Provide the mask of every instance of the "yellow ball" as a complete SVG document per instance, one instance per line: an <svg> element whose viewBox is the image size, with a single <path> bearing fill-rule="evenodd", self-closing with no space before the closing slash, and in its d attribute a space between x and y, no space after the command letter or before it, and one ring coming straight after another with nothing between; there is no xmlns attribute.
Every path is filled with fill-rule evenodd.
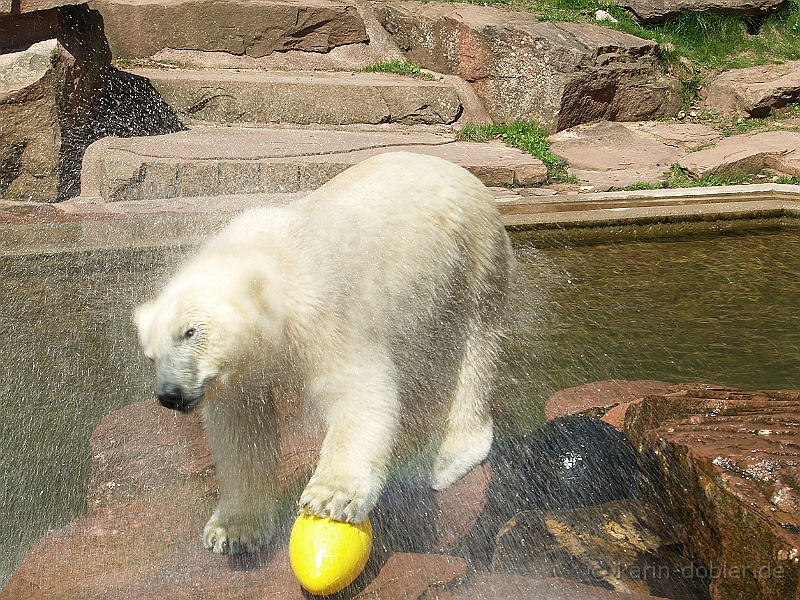
<svg viewBox="0 0 800 600"><path fill-rule="evenodd" d="M303 588L314 595L328 595L339 591L354 581L362 571L369 557L372 543L372 528L368 518L360 524L354 524L302 514L297 519L292 529L289 542L289 553L292 569Z"/></svg>

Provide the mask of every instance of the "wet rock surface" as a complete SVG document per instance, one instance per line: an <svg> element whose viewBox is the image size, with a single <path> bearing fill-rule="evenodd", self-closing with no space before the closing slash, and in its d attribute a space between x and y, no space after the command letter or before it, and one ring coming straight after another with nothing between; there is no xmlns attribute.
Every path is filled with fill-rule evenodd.
<svg viewBox="0 0 800 600"><path fill-rule="evenodd" d="M663 470L659 496L659 505L687 530L687 550L694 559L708 567L713 598L800 598L800 496L798 492L798 437L800 433L800 392L770 392L748 393L733 389L713 386L698 387L669 394L649 396L630 408L625 418L626 432L638 449L655 457Z"/></svg>
<svg viewBox="0 0 800 600"><path fill-rule="evenodd" d="M645 465L652 501L686 529L685 555L699 565L697 574L709 578L711 596L716 599L739 598L800 598L798 583L798 512L797 447L800 391L750 393L722 386L699 384L670 384L664 392L658 382L611 382L593 383L560 392L548 401L550 415L571 409L608 418L613 412L625 409L614 418L640 452L640 463ZM619 400L634 400L617 404L613 400L616 388L620 390Z"/></svg>
<svg viewBox="0 0 800 600"><path fill-rule="evenodd" d="M575 510L540 511L524 511L517 514L499 531L492 559L492 570L541 578L553 576L565 578L625 593L634 593L686 600L709 598L708 578L697 576L703 570L679 553L685 538L683 529L653 505L635 500L621 500Z"/></svg>
<svg viewBox="0 0 800 600"><path fill-rule="evenodd" d="M535 510L575 509L621 499L637 498L637 456L627 439L616 429L596 419L580 416L570 416L551 421L528 433L514 435L497 440L487 460L491 467L489 484L484 508L476 520L475 526L457 547L461 555L468 557L475 567L491 568L496 535L511 518L520 511Z"/></svg>
<svg viewBox="0 0 800 600"><path fill-rule="evenodd" d="M101 598L140 599L157 597L180 598L304 598L290 569L285 545L281 541L256 554L229 558L204 551L199 534L215 503L217 484L200 423L194 416L176 415L144 400L110 414L98 427L91 440L93 461L88 494L88 512L65 527L50 533L34 547L0 596L3 600L35 598ZM372 515L375 537L372 556L362 576L339 596L343 598L586 598L642 598L646 596L621 594L561 578L537 578L476 570L463 554L464 544L475 521L486 509L487 494L492 485L492 469L488 463L478 467L449 490L438 492L406 486L390 488ZM282 470L280 478L288 497L295 498L316 456L318 436L311 430L292 431L287 428L281 431ZM282 403L282 423L296 421L291 398ZM280 541L287 538L294 504L289 502ZM564 437L547 429L535 435L544 440ZM483 543L493 548L494 531ZM514 480L514 486L526 485L524 481Z"/></svg>
<svg viewBox="0 0 800 600"><path fill-rule="evenodd" d="M408 598L641 598L650 595L672 598L800 598L800 496L797 491L798 424L800 420L800 392L747 392L713 385L607 381L565 390L551 399L549 413L578 410L595 414L625 406L624 433L593 417L576 415L558 418L527 434L498 439L489 460L444 493L402 483L390 487L371 517L376 533L373 554L364 573L341 597ZM92 435L92 467L87 497L88 513L40 541L15 573L0 598L171 598L303 598L291 571L282 541L256 554L225 558L203 550L199 534L216 501L217 487L212 461L198 419L168 412L146 400L109 414ZM299 429L281 429L281 484L288 500L280 540L287 538L295 499L316 457L319 436L314 427ZM299 422L291 397L283 401L281 423Z"/></svg>
<svg viewBox="0 0 800 600"><path fill-rule="evenodd" d="M550 420L567 415L580 414L599 417L603 416L615 407L642 399L644 396L672 391L673 385L666 382L651 380L604 380L558 391L545 402L545 417Z"/></svg>

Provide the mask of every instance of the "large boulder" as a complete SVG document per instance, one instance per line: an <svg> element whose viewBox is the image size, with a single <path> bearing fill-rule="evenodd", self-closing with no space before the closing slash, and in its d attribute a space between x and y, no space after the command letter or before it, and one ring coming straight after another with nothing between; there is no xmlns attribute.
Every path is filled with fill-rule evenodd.
<svg viewBox="0 0 800 600"><path fill-rule="evenodd" d="M368 41L365 25L354 5L330 0L311 0L302 3L289 0L269 0L256 2L229 0L221 2L213 0L170 0L155 2L137 2L113 0L91 0L90 6L102 13L111 49L115 58L149 57L164 49L185 49L205 51L218 51L255 57L266 56L276 51L299 50L311 52L327 52L337 46Z"/></svg>
<svg viewBox="0 0 800 600"><path fill-rule="evenodd" d="M176 131L183 126L145 79L120 72L111 66L111 54L104 36L100 14L82 5L55 8L55 39L38 43L23 51L1 55L2 75L0 79L0 194L8 198L55 202L79 194L81 162L85 149L92 142L108 134L125 136Z"/></svg>
<svg viewBox="0 0 800 600"><path fill-rule="evenodd" d="M531 13L517 12L491 7L435 2L425 3L391 0L372 3L378 19L408 60L435 71L456 75L471 83L494 121L533 120L554 131L595 120L634 121L676 113L680 103L678 82L666 76L659 65L657 43L603 27L589 24L541 22Z"/></svg>
<svg viewBox="0 0 800 600"><path fill-rule="evenodd" d="M705 102L709 109L722 114L743 117L762 118L793 104L800 98L800 61L791 61L777 65L765 65L741 69L733 69L722 72L708 83L705 94Z"/></svg>
<svg viewBox="0 0 800 600"><path fill-rule="evenodd" d="M662 22L675 17L683 12L711 12L755 17L776 9L783 4L784 0L625 0L619 4L629 9L637 19L643 22Z"/></svg>
<svg viewBox="0 0 800 600"><path fill-rule="evenodd" d="M497 545L492 558L492 569L497 572L512 573L539 578L557 576L630 594L641 594L681 600L708 600L708 578L700 575L708 569L701 565L696 565L680 554L685 535L680 526L651 504L635 500L619 500L576 510L524 511L514 515L498 534Z"/></svg>
<svg viewBox="0 0 800 600"><path fill-rule="evenodd" d="M707 568L711 581L711 594L714 599L745 598L753 600L772 598L800 598L800 495L798 491L797 445L800 432L800 391L747 393L730 388L696 386L689 390L645 397L642 401L629 407L625 419L626 432L638 449L654 457L663 470L663 481L654 483L661 508L687 530L686 555Z"/></svg>
<svg viewBox="0 0 800 600"><path fill-rule="evenodd" d="M0 55L0 193L6 197L39 200L55 200L59 193L59 161L60 135L57 100L59 89L56 73L51 64L58 59L57 43L55 39L36 43L25 51Z"/></svg>

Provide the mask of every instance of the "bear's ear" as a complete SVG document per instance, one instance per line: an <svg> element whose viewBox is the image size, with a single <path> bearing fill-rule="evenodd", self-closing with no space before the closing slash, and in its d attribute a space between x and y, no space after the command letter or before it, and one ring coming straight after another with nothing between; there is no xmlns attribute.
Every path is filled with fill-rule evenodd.
<svg viewBox="0 0 800 600"><path fill-rule="evenodd" d="M154 314L154 307L152 303L148 303L136 307L133 313L132 318L133 323L138 331L140 342L143 348L147 346L147 337L150 330Z"/></svg>

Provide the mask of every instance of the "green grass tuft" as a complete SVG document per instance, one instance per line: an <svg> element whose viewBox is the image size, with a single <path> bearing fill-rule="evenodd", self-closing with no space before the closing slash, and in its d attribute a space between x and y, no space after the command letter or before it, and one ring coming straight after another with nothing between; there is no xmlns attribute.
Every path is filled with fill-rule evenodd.
<svg viewBox="0 0 800 600"><path fill-rule="evenodd" d="M774 183L800 185L800 176L779 176L766 169L757 174L743 174L725 178L709 175L699 179L694 179L676 163L671 166L660 184L639 183L619 189L626 191L653 189L703 187L765 183Z"/></svg>
<svg viewBox="0 0 800 600"><path fill-rule="evenodd" d="M420 67L411 63L401 60L393 60L379 62L362 68L361 72L384 73L389 73L422 78L427 79L434 79L434 76L429 73L421 71Z"/></svg>
<svg viewBox="0 0 800 600"><path fill-rule="evenodd" d="M519 149L539 159L547 166L548 180L575 183L576 179L568 174L566 161L549 151L550 142L546 139L549 134L545 129L536 124L527 122L517 122L510 124L473 125L467 125L457 134L460 140L483 142L493 139L501 139L508 145Z"/></svg>

